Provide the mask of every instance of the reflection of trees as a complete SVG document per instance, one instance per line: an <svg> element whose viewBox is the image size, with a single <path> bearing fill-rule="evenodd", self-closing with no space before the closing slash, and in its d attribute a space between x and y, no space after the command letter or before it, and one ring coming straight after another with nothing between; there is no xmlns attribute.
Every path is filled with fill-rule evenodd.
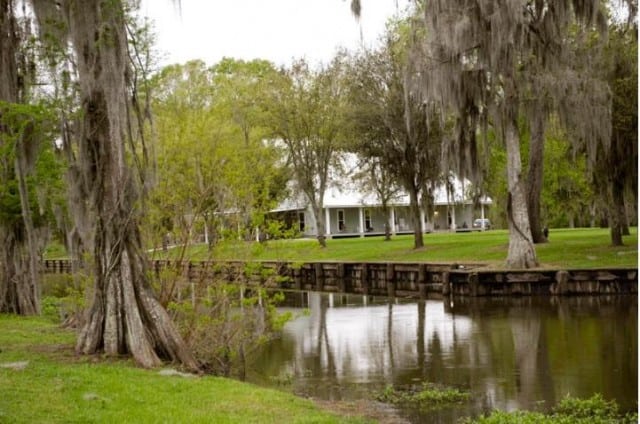
<svg viewBox="0 0 640 424"><path fill-rule="evenodd" d="M417 365L420 372L420 377L423 378L425 374L425 339L424 335L425 331L425 327L426 305L424 301L418 301L417 304L418 314L417 337Z"/></svg>
<svg viewBox="0 0 640 424"><path fill-rule="evenodd" d="M599 298L552 298L456 299L455 305L447 311L441 302L429 301L408 305L385 304L360 308L349 307L328 309L327 300L313 293L309 298L312 315L304 317L280 340L269 346L269 359L264 361L270 375L279 375L278 369L295 369L295 375L302 377L302 384L315 385L308 390L323 396L318 385L332 386L344 391L343 382L356 378L360 382L411 384L417 381L429 381L471 389L475 399L486 399L486 406L504 408L512 407L527 408L537 407L536 402L544 399L549 407L566 394L585 397L599 391L607 398L616 398L625 408L634 407L637 399L637 297Z"/></svg>
<svg viewBox="0 0 640 424"><path fill-rule="evenodd" d="M520 405L533 405L537 401L544 400L547 405L553 404L555 398L546 351L546 337L540 334L543 330L541 318L541 314L529 305L522 307L512 308L509 313L509 322L511 327L514 343L515 367L515 380L517 392L517 400Z"/></svg>
<svg viewBox="0 0 640 424"><path fill-rule="evenodd" d="M560 395L569 392L576 396L589 396L595 392L603 393L605 397L616 399L623 409L637 408L638 345L637 300L636 296L598 296L592 297L560 298L554 304L555 319L548 322L546 326L550 366L552 374L564 374L566 378L554 380L556 392Z"/></svg>
<svg viewBox="0 0 640 424"><path fill-rule="evenodd" d="M393 304L390 299L388 306L387 323L387 336L386 343L388 350L389 361L391 374L393 375L395 370L394 357L394 348L393 325Z"/></svg>
<svg viewBox="0 0 640 424"><path fill-rule="evenodd" d="M609 370L601 369L603 373L614 374L620 378L603 378L607 383L607 391L613 392L613 397L618 398L633 391L618 383L618 380L623 379L631 383L636 383L635 391L637 395L638 369L638 324L637 297L633 296L626 302L621 302L616 306L609 304L604 313L604 321L606 326L602 331L610 337L604 346L603 356L613 359ZM637 405L631 403L626 407L637 409ZM620 319L614 318L621 315Z"/></svg>
<svg viewBox="0 0 640 424"><path fill-rule="evenodd" d="M492 407L506 407L506 400L516 401L519 408L533 408L538 401L545 401L548 408L568 393L577 396L588 397L597 392L603 393L605 397L617 399L622 405L635 406L637 395L637 297L621 296L608 298L600 297L532 298L474 298L456 299L456 304L452 311L459 315L472 317L474 325L470 340L461 346L469 355L469 375L472 386L484 386L483 391L499 402L489 403ZM458 361L459 366L464 367L464 361Z"/></svg>
<svg viewBox="0 0 640 424"><path fill-rule="evenodd" d="M316 356L318 360L315 365L314 369L322 371L322 360L323 352L326 359L326 366L324 371L329 377L336 378L336 366L327 331L327 321L328 301L327 297L316 294L320 299L318 330Z"/></svg>

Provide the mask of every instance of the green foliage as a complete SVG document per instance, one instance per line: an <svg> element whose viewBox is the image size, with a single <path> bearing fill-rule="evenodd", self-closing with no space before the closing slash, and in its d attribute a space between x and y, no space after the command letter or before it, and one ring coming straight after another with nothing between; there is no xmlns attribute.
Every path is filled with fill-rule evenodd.
<svg viewBox="0 0 640 424"><path fill-rule="evenodd" d="M596 394L590 398L583 399L568 397L562 400L550 414L544 414L540 412L522 411L507 412L503 411L495 411L488 415L473 419L469 418L462 421L463 424L543 424L628 424L637 423L638 418L636 413L621 415L615 401L606 401L600 394Z"/></svg>
<svg viewBox="0 0 640 424"><path fill-rule="evenodd" d="M599 393L588 399L583 399L573 398L569 396L565 397L558 405L555 409L555 414L571 417L580 420L584 420L589 419L593 420L592 422L614 418L619 415L618 407L615 401L607 401Z"/></svg>
<svg viewBox="0 0 640 424"><path fill-rule="evenodd" d="M544 163L545 163L541 201L542 221L549 227L557 228L575 226L588 226L592 219L590 207L595 200L595 196L589 184L586 163L584 155L570 155L567 136L557 131L548 131L545 146Z"/></svg>
<svg viewBox="0 0 640 424"><path fill-rule="evenodd" d="M178 284L173 301L169 304L168 309L173 313L175 322L195 356L207 372L218 375L244 377L251 354L278 334L284 325L291 317L291 313L279 313L275 307L285 298L281 293L267 291L259 287L247 287L240 282L213 281ZM273 270L268 270L257 264L249 264L244 270L245 277L258 276L266 284L273 275Z"/></svg>
<svg viewBox="0 0 640 424"><path fill-rule="evenodd" d="M266 225L264 213L273 208L283 195L288 173L280 163L279 152L274 146L264 142L266 132L262 104L264 93L277 73L271 62L257 60L249 62L224 59L209 69L200 61L166 67L152 81L155 118L158 136L157 159L158 183L150 197L147 226L156 246L169 232L172 242L187 243L197 234L207 233L211 247L218 240L229 236L226 231L241 231L241 237L248 238L253 229L259 227L263 230Z"/></svg>
<svg viewBox="0 0 640 424"><path fill-rule="evenodd" d="M569 136L554 123L549 125L545 139L544 156L544 171L541 198L541 223L549 228L575 227L589 226L592 218L590 208L596 198L589 182L585 155L571 151ZM491 132L488 136L488 161L485 171L485 189L494 202L488 216L497 227L507 228L506 211L507 198L506 163L506 152L504 147ZM530 135L523 123L521 144L524 168L527 168Z"/></svg>
<svg viewBox="0 0 640 424"><path fill-rule="evenodd" d="M298 195L304 197L311 207L316 218L318 241L324 244L324 218L321 214L325 192L335 176L330 174L330 170L340 170L340 162L337 153L344 144L345 112L346 107L342 84L346 70L343 61L343 56L339 53L329 65L317 70L312 69L304 59L296 61L274 81L264 104L266 126L269 130L269 136L278 146L282 146L291 175Z"/></svg>
<svg viewBox="0 0 640 424"><path fill-rule="evenodd" d="M59 322L60 317L59 312L61 308L61 303L59 298L50 296L44 296L41 300L41 306L42 316L48 318L54 322Z"/></svg>
<svg viewBox="0 0 640 424"><path fill-rule="evenodd" d="M6 130L0 132L0 224L16 228L22 226L22 214L17 172L15 168L16 160L22 161L25 170L28 199L34 226L38 228L55 222L53 209L63 203L64 184L62 180L63 166L62 162L56 154L56 148L53 142L54 129L53 125L54 119L51 107L44 103L30 105L4 102L0 101L0 126Z"/></svg>
<svg viewBox="0 0 640 424"><path fill-rule="evenodd" d="M93 280L91 275L82 270L75 275L65 274L45 274L42 279L42 293L44 302L48 302L50 308L47 314L52 317L55 315L61 320L71 319L72 320L78 319L85 310L88 297L87 292L93 285ZM43 302L43 312L47 315L44 311L45 306Z"/></svg>
<svg viewBox="0 0 640 424"><path fill-rule="evenodd" d="M470 400L470 394L459 389L447 387L440 387L432 383L424 382L420 387L413 387L403 390L397 389L390 385L386 386L384 390L376 396L377 400L388 403L397 404L411 404L422 409L432 409L439 408Z"/></svg>
<svg viewBox="0 0 640 424"><path fill-rule="evenodd" d="M21 210L20 197L17 180L11 179L0 186L0 222L5 225L10 226L19 224L21 220Z"/></svg>
<svg viewBox="0 0 640 424"><path fill-rule="evenodd" d="M365 158L375 157L381 169L388 173L386 185L389 191L392 181L401 184L407 192L420 191L439 181L444 168L440 162L444 135L436 121L441 118L427 108L425 99L414 87L415 82L410 74L418 71L407 64L407 57L412 47L412 38L408 20L393 23L388 26L384 41L380 48L362 53L350 59L348 76L343 80L349 101L349 148Z"/></svg>

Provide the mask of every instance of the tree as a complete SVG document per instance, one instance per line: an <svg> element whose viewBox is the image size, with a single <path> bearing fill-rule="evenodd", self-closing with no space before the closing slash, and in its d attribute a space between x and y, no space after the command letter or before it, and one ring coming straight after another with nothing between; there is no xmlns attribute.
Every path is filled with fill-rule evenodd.
<svg viewBox="0 0 640 424"><path fill-rule="evenodd" d="M152 214L149 218L153 227L164 234L168 231L180 232L185 249L198 222L204 222L205 238L211 249L217 240L223 218L227 226L240 227L241 233L247 238L255 228L262 225L265 212L272 208L281 194L284 169L280 163L279 151L264 141L266 132L260 101L276 71L269 62L256 60L249 62L224 59L209 69L200 61L166 67L154 78L153 85L155 91L153 107L158 135L157 160L158 183L151 195Z"/></svg>
<svg viewBox="0 0 640 424"><path fill-rule="evenodd" d="M637 85L638 78L637 69L637 29L634 24L631 28L620 24L613 24L604 54L605 78L612 92L612 111L611 140L608 146L599 145L592 159L593 181L602 201L607 207L612 245L618 246L623 244L622 236L627 223L624 200L637 202L638 132L637 124L638 120Z"/></svg>
<svg viewBox="0 0 640 424"><path fill-rule="evenodd" d="M288 162L291 167L297 187L306 197L314 214L318 241L322 247L326 247L326 231L323 213L323 198L329 182L331 166L336 164L336 153L340 145L341 134L344 124L344 100L341 91L342 65L338 56L331 65L318 71L311 70L306 62L302 60L295 63L282 77L271 93L271 97L265 107L267 111L267 122L273 138L284 145Z"/></svg>
<svg viewBox="0 0 640 424"><path fill-rule="evenodd" d="M545 150L543 160L546 164L541 195L541 221L545 223L550 227L565 227L588 226L592 219L590 209L595 200L595 196L591 187L586 166L585 154L577 155L571 154L571 147L566 135L552 125L545 141Z"/></svg>
<svg viewBox="0 0 640 424"><path fill-rule="evenodd" d="M385 223L384 228L386 242L391 240L392 231L390 223L391 219L391 202L398 197L400 190L394 176L384 167L380 158L376 157L368 157L360 160L358 168L361 170L353 176L363 187L375 193L380 202L380 209L384 217Z"/></svg>
<svg viewBox="0 0 640 424"><path fill-rule="evenodd" d="M202 61L192 61L182 65L171 65L161 70L152 80L152 106L157 134L156 152L156 165L157 183L150 192L147 214L145 221L152 230L148 232L157 247L160 241L165 248L171 240L180 246L179 260L183 257L198 227L204 223L205 240L211 248L218 239L216 220L224 209L230 210L229 201L231 189L226 186L225 175L228 161L233 159L227 139L230 133L229 128L222 123L215 102L215 89L212 83L212 75ZM166 290L163 285L160 294L160 300L165 305L172 300L173 289Z"/></svg>
<svg viewBox="0 0 640 424"><path fill-rule="evenodd" d="M213 80L216 87L221 116L237 135L234 143L232 156L237 160L235 164L229 164L231 184L234 188L235 200L234 209L239 211L248 236L253 230L258 232L266 230L265 214L274 208L284 195L289 172L282 162L282 151L268 141L270 131L268 127L268 114L264 108L272 86L280 77L272 62L257 59L250 61L237 60L225 58L212 68Z"/></svg>
<svg viewBox="0 0 640 424"><path fill-rule="evenodd" d="M40 258L50 233L50 226L54 221L51 210L50 198L58 191L56 186L60 181L61 175L59 163L53 154L52 117L45 106L0 102L0 183L0 254L0 311L27 315L40 313Z"/></svg>
<svg viewBox="0 0 640 424"><path fill-rule="evenodd" d="M44 210L46 197L42 192L36 193L36 167L41 167L39 159L43 150L51 146L51 117L43 104L29 105L33 100L32 92L35 76L35 60L33 51L28 44L30 23L25 17L19 18L16 4L11 0L1 0L0 5L0 311L27 315L40 313L39 253L46 243L49 232ZM46 187L49 183L42 179L40 185ZM55 175L55 167L50 170Z"/></svg>
<svg viewBox="0 0 640 424"><path fill-rule="evenodd" d="M389 29L385 43L379 50L364 53L353 60L348 81L350 106L349 115L353 128L350 132L355 150L365 157L374 157L381 167L400 183L409 195L412 225L414 229L414 248L424 247L420 202L423 192L440 177L441 171L439 162L442 132L438 126L428 121L436 119L435 113L428 115L424 100L418 88L412 82L417 72L406 61L409 40L402 35L403 26L399 23Z"/></svg>
<svg viewBox="0 0 640 424"><path fill-rule="evenodd" d="M532 238L520 149L521 135L518 123L525 92L522 82L523 73L544 71L558 65L566 51L564 43L573 22L588 28L596 22L603 28L604 17L599 10L597 1L575 3L567 0L552 2L543 1L535 2L482 2L465 0L444 2L426 0L424 6L426 32L423 55L415 60L422 60L424 73L423 88L430 98L438 99L446 109L459 115L457 124L459 136L454 140L459 146L456 150L466 164L476 161L473 153L478 151L472 147L469 155L465 154L465 147L475 144L475 134L479 121L486 132L489 117L498 135L506 144L508 194L507 215L509 226L509 247L506 265L511 268L530 268L538 265ZM589 108L578 108L571 110L577 119L591 119ZM606 142L606 131L602 128L596 128L603 138L595 138L595 142Z"/></svg>
<svg viewBox="0 0 640 424"><path fill-rule="evenodd" d="M161 357L176 360L192 371L198 369L198 365L174 327L167 313L157 300L149 284L139 227L140 214L137 205L140 196L139 177L145 175L142 167L135 169L130 165L131 158L140 159L137 155L145 152L144 145L136 145L136 141L141 141L142 127L135 131L138 121L133 119L137 97L133 88L133 76L130 67L126 21L127 4L117 0L106 2L93 0L84 2L60 2L57 9L52 10L47 2L34 1L35 14L49 20L56 10L57 28L68 28L68 34L47 34L57 38L68 37L73 49L77 68L80 114L74 148L77 155L71 166L84 195L79 203L71 205L70 212L79 221L85 219L88 210L94 222L87 239L93 241L95 283L93 289L93 299L77 341L76 350L80 353L89 354L103 351L108 355L131 354L138 363L146 367L159 365ZM137 160L138 165L145 160Z"/></svg>

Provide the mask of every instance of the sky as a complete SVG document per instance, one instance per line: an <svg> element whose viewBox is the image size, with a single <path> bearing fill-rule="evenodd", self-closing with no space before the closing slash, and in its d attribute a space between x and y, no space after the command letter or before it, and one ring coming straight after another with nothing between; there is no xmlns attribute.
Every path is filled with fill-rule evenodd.
<svg viewBox="0 0 640 424"><path fill-rule="evenodd" d="M387 19L408 4L409 0L362 0L362 15L359 24L350 11L350 0L180 0L142 0L140 11L154 22L157 35L157 47L161 54L160 65L182 63L194 59L202 59L208 64L214 64L224 57L230 57L248 60L256 58L267 59L278 65L289 65L293 59L304 58L312 65L329 62L339 47L355 50L362 45L372 47L383 33Z"/></svg>

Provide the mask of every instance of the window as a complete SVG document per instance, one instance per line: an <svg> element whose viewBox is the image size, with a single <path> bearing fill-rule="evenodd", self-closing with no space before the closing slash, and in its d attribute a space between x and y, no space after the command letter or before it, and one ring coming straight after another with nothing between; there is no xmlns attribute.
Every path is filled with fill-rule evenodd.
<svg viewBox="0 0 640 424"><path fill-rule="evenodd" d="M299 226L299 230L300 232L304 232L305 230L305 216L304 212L299 212L298 215Z"/></svg>
<svg viewBox="0 0 640 424"><path fill-rule="evenodd" d="M373 228L371 222L371 214L370 210L366 209L364 211L365 231L373 231Z"/></svg>
<svg viewBox="0 0 640 424"><path fill-rule="evenodd" d="M344 210L340 209L337 212L338 230L341 231L346 231L345 220Z"/></svg>

